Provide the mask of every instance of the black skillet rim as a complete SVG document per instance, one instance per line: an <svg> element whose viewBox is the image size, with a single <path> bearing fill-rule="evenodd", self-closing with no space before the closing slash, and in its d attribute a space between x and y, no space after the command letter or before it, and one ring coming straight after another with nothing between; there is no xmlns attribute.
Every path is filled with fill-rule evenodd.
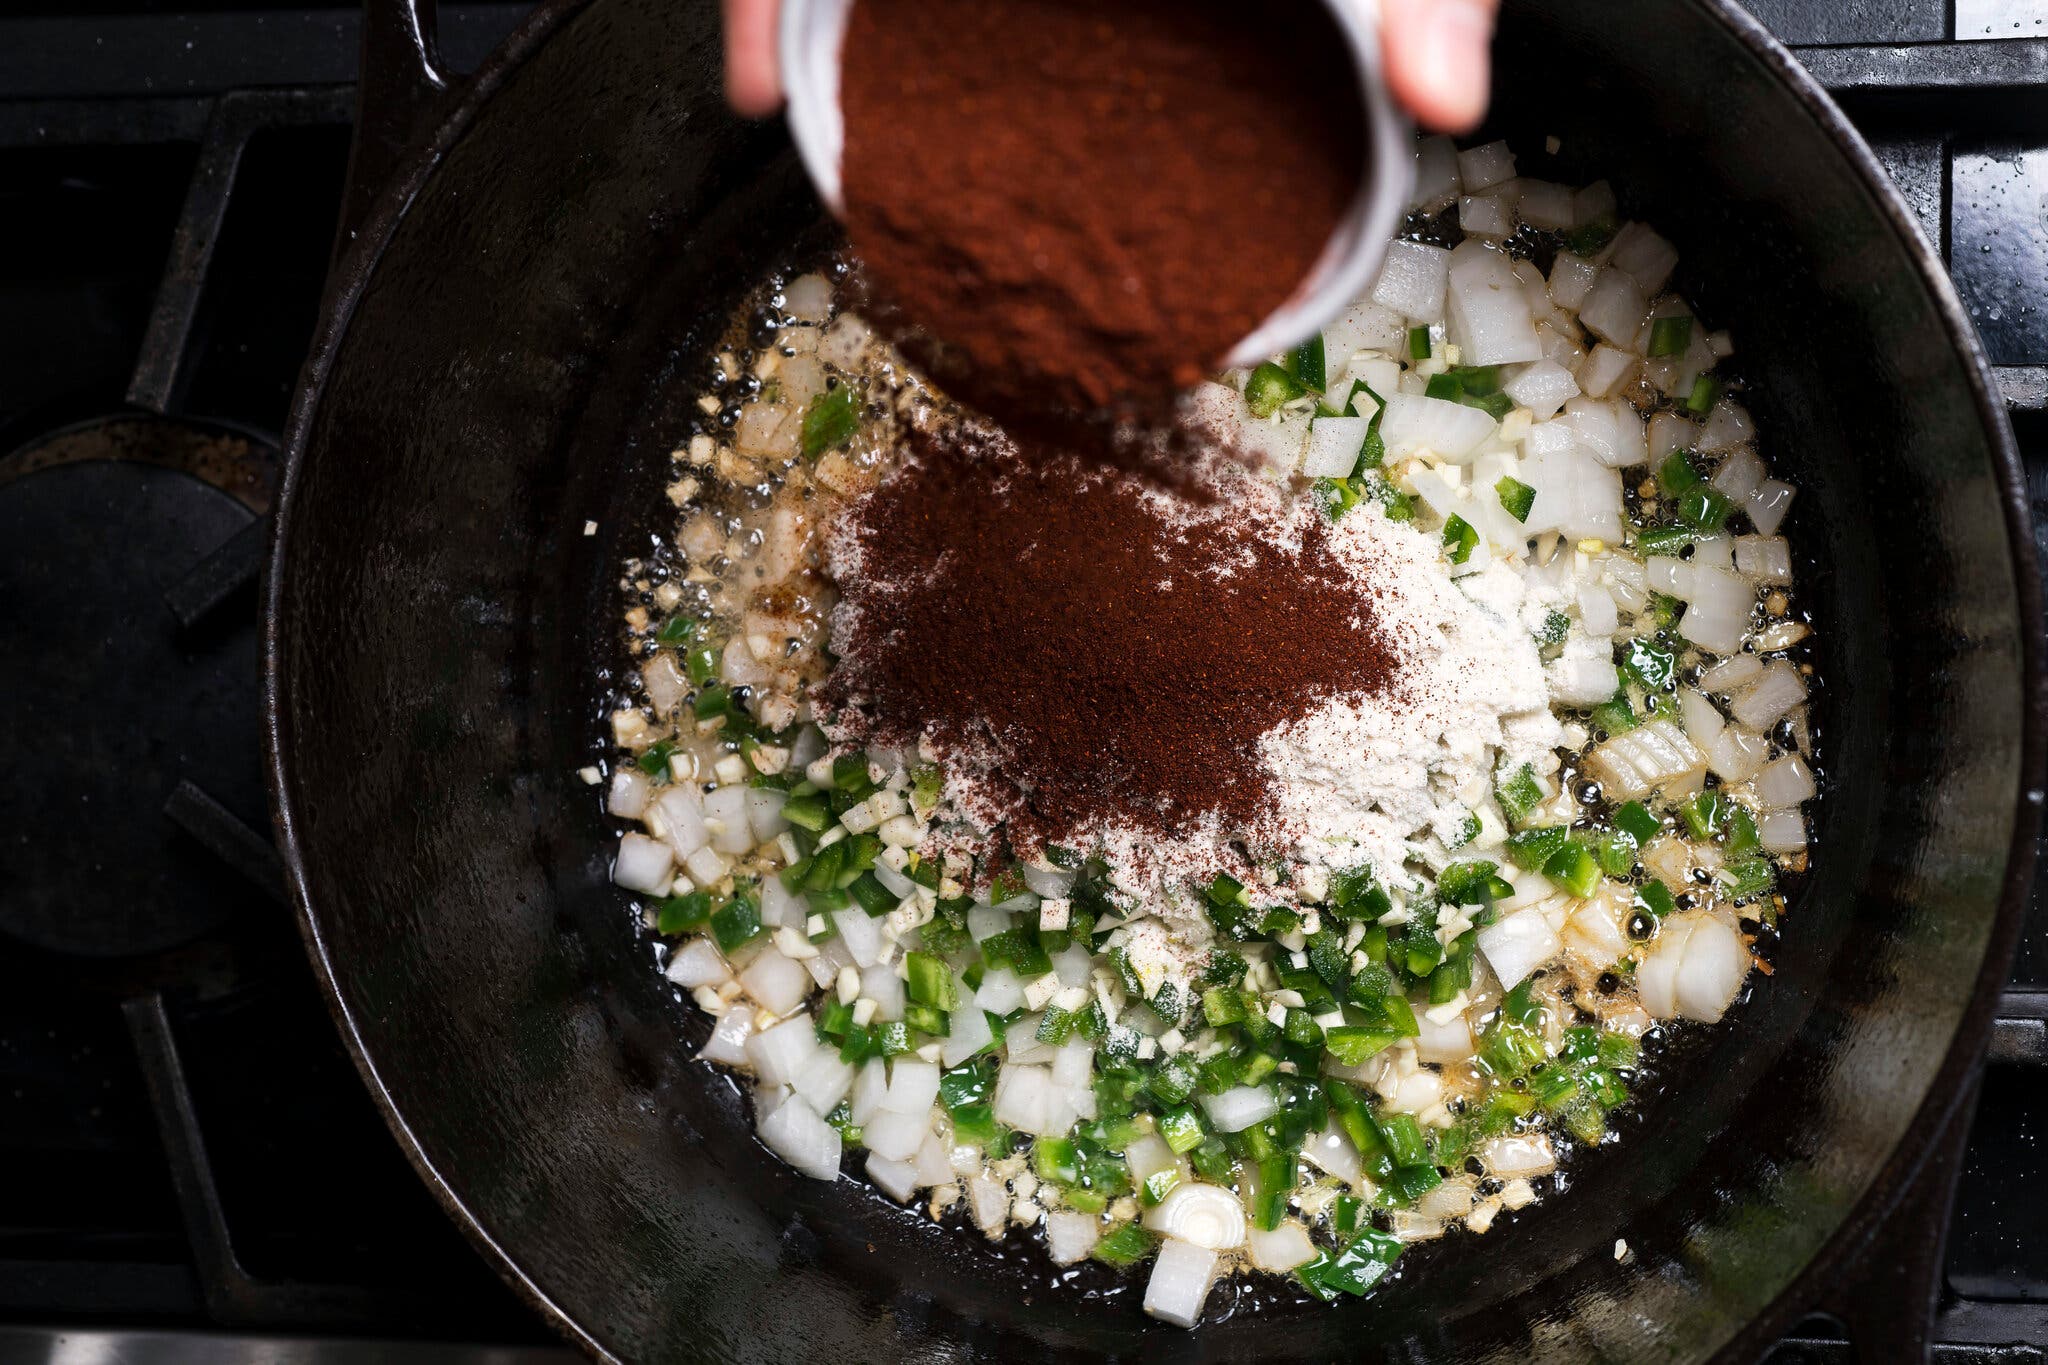
<svg viewBox="0 0 2048 1365"><path fill-rule="evenodd" d="M1865 1193L1804 1270L1717 1353L1722 1360L1752 1360L1779 1338L1827 1286L1843 1255L1866 1242L1924 1165L1933 1137L1949 1122L1980 1067L2017 940L2032 878L2048 758L2048 677L2045 673L2041 594L2021 456L1978 335L1967 319L1946 270L1862 136L1815 80L1761 23L1731 0L1688 0L1720 23L1799 100L1854 168L1875 208L1901 239L1933 298L1951 343L1962 356L1978 411L1993 449L2022 618L2036 627L2022 634L2023 715L2013 835L1997 915L1976 983L1946 1055L1913 1118ZM263 663L266 770L275 826L300 928L343 1042L405 1157L440 1204L516 1293L576 1346L600 1361L617 1357L542 1290L463 1202L426 1154L389 1092L343 998L311 900L280 741L283 684L281 567L289 543L300 463L326 384L365 286L420 189L505 82L550 35L587 7L591 0L551 0L520 25L471 79L440 97L429 137L418 139L339 258L284 432L285 472L279 489L266 569Z"/></svg>

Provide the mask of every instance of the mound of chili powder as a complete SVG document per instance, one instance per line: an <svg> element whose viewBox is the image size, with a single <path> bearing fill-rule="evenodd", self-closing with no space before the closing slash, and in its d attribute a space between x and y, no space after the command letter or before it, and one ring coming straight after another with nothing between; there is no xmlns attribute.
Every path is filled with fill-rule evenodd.
<svg viewBox="0 0 2048 1365"><path fill-rule="evenodd" d="M1261 735L1333 695L1381 694L1393 683L1397 661L1375 626L1372 598L1331 554L1321 517L1177 498L1071 457L952 429L921 438L911 458L847 512L837 552L843 597L833 622L837 664L815 696L841 738L901 747L928 736L975 788L981 813L1000 822L1021 855L1110 825L1184 836L1192 822L1211 814L1232 830L1258 829L1270 806L1257 746Z"/></svg>
<svg viewBox="0 0 2048 1365"><path fill-rule="evenodd" d="M1189 0L983 0L939 6L923 0L855 0L843 49L844 195L848 233L881 300L942 344L905 347L952 394L1017 426L1035 413L1123 408L1151 418L1219 362L1304 281L1355 194L1366 160L1354 77L1342 38L1320 5L1301 0L1256 5Z"/></svg>

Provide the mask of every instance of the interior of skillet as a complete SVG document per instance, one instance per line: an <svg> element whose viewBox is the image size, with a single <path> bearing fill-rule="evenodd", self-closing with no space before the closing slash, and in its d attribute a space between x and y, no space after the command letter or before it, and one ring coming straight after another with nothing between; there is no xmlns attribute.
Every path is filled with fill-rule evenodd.
<svg viewBox="0 0 2048 1365"><path fill-rule="evenodd" d="M739 125L719 103L714 7L661 0L590 0L508 73L418 196L375 269L311 417L284 557L280 755L315 921L366 1054L431 1168L536 1291L620 1357L999 1356L1021 1349L1180 1355L1323 1358L1379 1341L1450 1359L1710 1354L1793 1278L1870 1184L1940 1065L1991 936L2018 784L2020 614L1994 456L1963 365L1907 249L1817 120L1699 2L1540 0L1508 5L1493 128L1528 155L1558 136L1557 180L1612 179L1624 204L1679 245L1681 287L1712 326L1733 328L1767 457L1804 490L1791 522L1826 661L1816 715L1826 779L1810 875L1775 953L1775 973L1687 1054L1614 1145L1571 1168L1571 1189L1494 1228L1425 1248L1367 1302L1334 1308L1219 1289L1197 1334L1150 1324L1101 1266L1057 1273L1034 1248L1002 1249L886 1205L861 1183L804 1181L759 1147L735 1085L688 1057L708 1026L660 977L607 868L615 836L575 771L600 751L606 671L617 666L618 564L674 528L662 487L709 349L745 292L819 234L817 210L777 129Z"/></svg>

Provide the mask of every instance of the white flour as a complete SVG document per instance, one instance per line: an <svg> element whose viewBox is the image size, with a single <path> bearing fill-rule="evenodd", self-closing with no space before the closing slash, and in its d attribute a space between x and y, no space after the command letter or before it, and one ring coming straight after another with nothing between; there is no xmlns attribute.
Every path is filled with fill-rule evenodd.
<svg viewBox="0 0 2048 1365"><path fill-rule="evenodd" d="M1520 625L1502 619L1453 582L1433 538L1368 506L1353 510L1332 531L1332 549L1361 582L1374 585L1377 627L1395 643L1402 661L1397 683L1385 696L1330 699L1301 720L1268 731L1260 745L1282 827L1294 843L1293 859L1310 868L1342 869L1369 861L1388 878L1406 861L1411 841L1439 831L1452 843L1468 815L1489 800L1496 760L1504 748L1512 764L1548 753L1559 741L1559 724L1551 714L1536 643ZM1515 572L1501 564L1476 579Z"/></svg>

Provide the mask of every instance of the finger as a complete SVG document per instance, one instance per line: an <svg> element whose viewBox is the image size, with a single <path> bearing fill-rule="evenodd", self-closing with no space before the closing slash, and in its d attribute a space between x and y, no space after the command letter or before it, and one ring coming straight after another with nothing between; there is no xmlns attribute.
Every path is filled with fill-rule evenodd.
<svg viewBox="0 0 2048 1365"><path fill-rule="evenodd" d="M1484 116L1490 88L1490 45L1498 0L1383 0L1386 76L1393 94L1425 127L1446 132L1469 132Z"/></svg>
<svg viewBox="0 0 2048 1365"><path fill-rule="evenodd" d="M775 41L778 0L724 0L725 82L728 99L738 113L750 117L763 117L774 113L782 103Z"/></svg>

